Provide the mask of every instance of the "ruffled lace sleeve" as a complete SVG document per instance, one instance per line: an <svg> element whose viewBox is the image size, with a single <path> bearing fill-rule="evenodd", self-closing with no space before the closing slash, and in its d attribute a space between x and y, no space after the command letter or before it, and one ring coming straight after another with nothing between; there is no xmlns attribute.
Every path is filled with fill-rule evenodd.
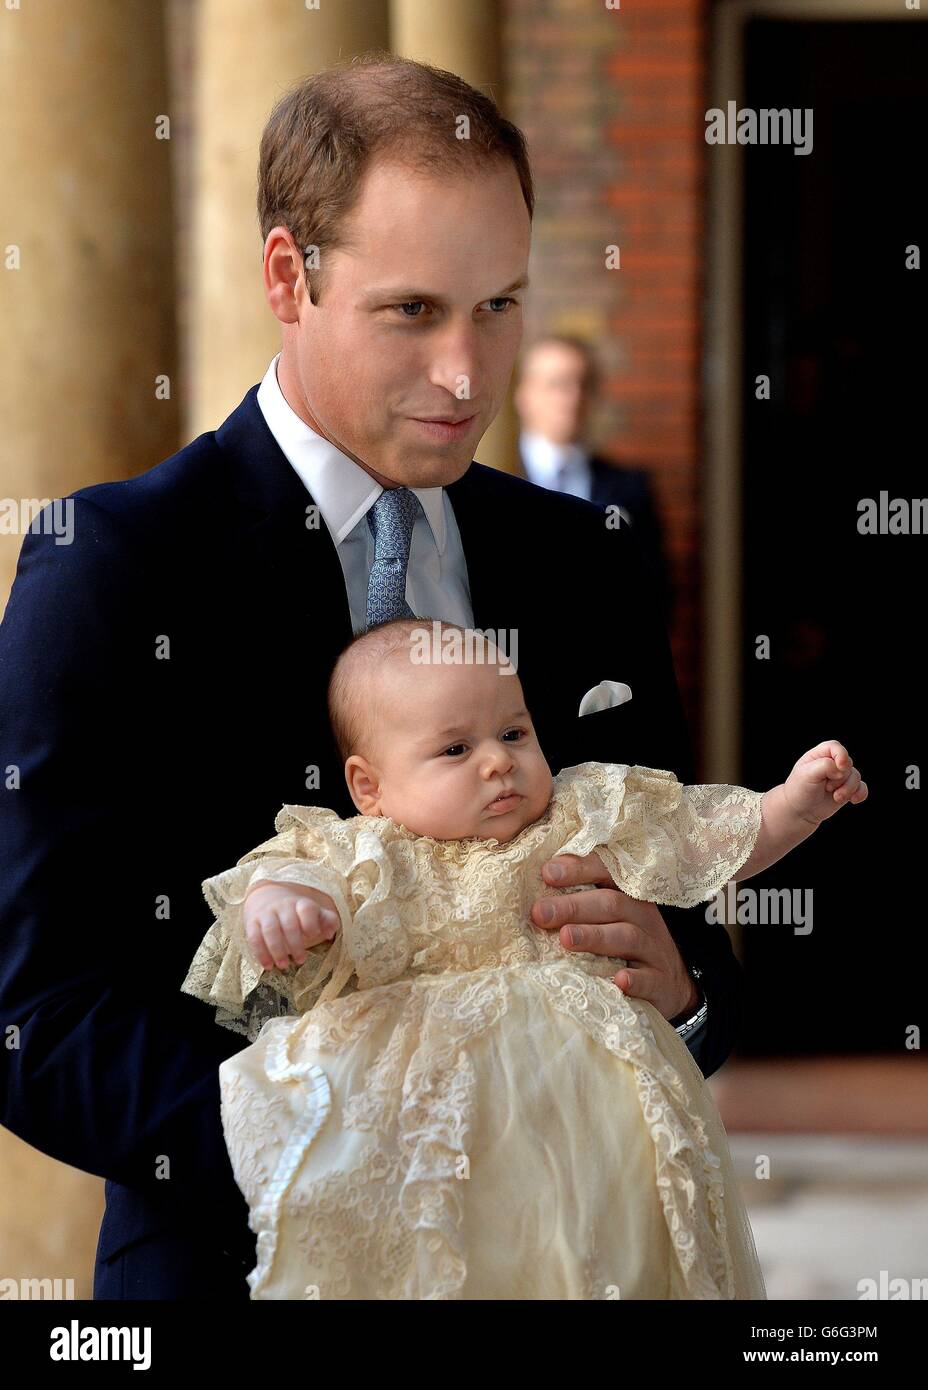
<svg viewBox="0 0 928 1390"><path fill-rule="evenodd" d="M688 908L712 898L749 858L761 825L762 792L727 784L682 785L672 772L638 765L587 763L568 770L564 791L572 800L578 830L557 852L581 855L596 851L618 887L636 899Z"/></svg>
<svg viewBox="0 0 928 1390"><path fill-rule="evenodd" d="M268 1018L304 1013L322 999L353 991L353 968L345 948L345 936L352 914L348 867L343 854L348 823L326 808L284 806L275 819L276 835L243 856L236 865L202 882L202 892L215 917L193 959L180 990L216 1006L216 1022L254 1041ZM332 898L341 922L335 938L308 949L304 964L283 969L262 967L253 956L244 933L243 902L251 885L263 880L300 884L321 890Z"/></svg>

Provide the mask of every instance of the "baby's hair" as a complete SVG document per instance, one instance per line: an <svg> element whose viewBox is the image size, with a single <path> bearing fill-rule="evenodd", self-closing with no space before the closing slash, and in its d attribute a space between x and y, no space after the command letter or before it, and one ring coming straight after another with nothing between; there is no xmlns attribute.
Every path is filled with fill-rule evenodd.
<svg viewBox="0 0 928 1390"><path fill-rule="evenodd" d="M378 669L397 653L409 649L412 633L439 623L441 632L450 628L463 634L468 630L455 623L430 617L397 619L378 624L355 636L343 649L336 662L329 680L327 698L329 721L342 766L353 753L372 755L373 733L373 704L374 678Z"/></svg>

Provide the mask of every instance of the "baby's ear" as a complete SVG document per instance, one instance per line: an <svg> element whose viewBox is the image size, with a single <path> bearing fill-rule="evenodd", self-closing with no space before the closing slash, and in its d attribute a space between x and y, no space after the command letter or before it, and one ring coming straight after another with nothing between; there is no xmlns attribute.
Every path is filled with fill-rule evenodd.
<svg viewBox="0 0 928 1390"><path fill-rule="evenodd" d="M345 775L349 793L354 804L361 815L381 816L380 804L381 794L380 779L377 771L369 761L361 755L352 755L345 763Z"/></svg>

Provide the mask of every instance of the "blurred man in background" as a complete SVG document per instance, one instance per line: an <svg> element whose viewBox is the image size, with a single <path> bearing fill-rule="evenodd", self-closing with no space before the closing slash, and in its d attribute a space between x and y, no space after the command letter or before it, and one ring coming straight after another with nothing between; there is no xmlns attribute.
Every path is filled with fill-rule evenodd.
<svg viewBox="0 0 928 1390"><path fill-rule="evenodd" d="M600 373L593 350L584 340L569 335L550 334L536 340L522 357L514 399L520 422L519 453L524 473L533 483L583 498L603 506L617 506L621 520L634 528L642 553L658 587L664 623L670 623L673 597L649 475L645 469L617 464L592 453L584 443L591 408L600 384Z"/></svg>

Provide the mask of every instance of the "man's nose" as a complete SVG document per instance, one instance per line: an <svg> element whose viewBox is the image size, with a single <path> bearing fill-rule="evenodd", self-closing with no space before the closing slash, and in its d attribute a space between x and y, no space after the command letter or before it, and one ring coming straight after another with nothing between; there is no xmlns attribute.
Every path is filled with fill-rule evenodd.
<svg viewBox="0 0 928 1390"><path fill-rule="evenodd" d="M471 400L480 392L482 384L482 376L476 330L472 324L453 326L449 325L440 335L436 334L429 372L429 378L432 384L442 387L458 400Z"/></svg>

